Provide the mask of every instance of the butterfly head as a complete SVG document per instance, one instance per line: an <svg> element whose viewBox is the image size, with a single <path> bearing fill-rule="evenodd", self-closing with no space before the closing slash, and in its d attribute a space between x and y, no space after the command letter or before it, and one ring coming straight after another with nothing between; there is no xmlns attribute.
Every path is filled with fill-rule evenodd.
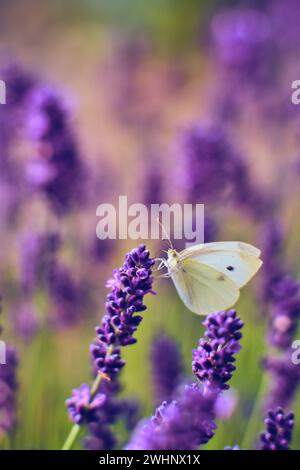
<svg viewBox="0 0 300 470"><path fill-rule="evenodd" d="M174 249L172 248L167 251L168 258L167 262L169 267L171 268L175 268L177 266L179 257L179 253Z"/></svg>

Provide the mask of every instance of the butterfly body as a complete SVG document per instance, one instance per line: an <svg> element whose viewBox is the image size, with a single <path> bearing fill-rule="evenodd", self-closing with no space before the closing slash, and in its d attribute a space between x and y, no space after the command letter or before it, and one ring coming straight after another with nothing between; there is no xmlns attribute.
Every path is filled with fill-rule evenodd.
<svg viewBox="0 0 300 470"><path fill-rule="evenodd" d="M177 290L180 297L186 306L193 312L200 315L205 315L228 308L235 304L239 297L239 289L250 281L262 264L260 257L260 250L251 245L241 242L217 242L211 243L196 245L190 247L178 253L174 248L168 250L167 255L167 259L162 264L168 269L168 275L172 280Z"/></svg>
<svg viewBox="0 0 300 470"><path fill-rule="evenodd" d="M167 260L167 266L169 274L171 275L172 270L175 270L180 269L179 252L178 252L174 249L169 249L167 253L168 257Z"/></svg>

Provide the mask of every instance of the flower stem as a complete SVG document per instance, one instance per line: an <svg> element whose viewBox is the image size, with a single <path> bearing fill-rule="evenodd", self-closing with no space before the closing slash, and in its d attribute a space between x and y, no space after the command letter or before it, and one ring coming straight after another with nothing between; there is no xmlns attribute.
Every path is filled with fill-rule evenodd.
<svg viewBox="0 0 300 470"><path fill-rule="evenodd" d="M91 389L91 393L90 402L92 401L96 394L99 388L101 381L103 377L101 374L98 374L93 384Z"/></svg>
<svg viewBox="0 0 300 470"><path fill-rule="evenodd" d="M74 424L62 448L62 450L71 450L80 432L81 428L79 424ZM105 375L100 373L96 377L91 388L91 392L90 401L91 403L93 399L98 391L100 385L103 378L108 380L110 378L106 378ZM113 350L112 344L108 349L108 350L106 354L106 358L107 358L112 354Z"/></svg>
<svg viewBox="0 0 300 470"><path fill-rule="evenodd" d="M62 450L71 450L80 432L81 428L79 424L74 424L62 448ZM98 374L93 384L91 389L91 393L90 402L92 401L98 390L102 379L104 377L100 374Z"/></svg>
<svg viewBox="0 0 300 470"><path fill-rule="evenodd" d="M62 450L71 450L80 432L80 425L76 424L74 424L64 444L62 448Z"/></svg>

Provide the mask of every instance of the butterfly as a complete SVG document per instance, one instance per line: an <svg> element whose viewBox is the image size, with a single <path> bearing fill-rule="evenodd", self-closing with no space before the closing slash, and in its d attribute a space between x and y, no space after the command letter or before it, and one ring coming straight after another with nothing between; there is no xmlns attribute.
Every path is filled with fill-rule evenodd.
<svg viewBox="0 0 300 470"><path fill-rule="evenodd" d="M225 241L199 244L191 246L180 252L171 247L167 252L167 259L159 259L161 263L158 268L167 267L167 272L164 276L171 277L181 299L188 309L199 315L206 315L232 307L237 302L240 292L240 288L247 284L260 268L262 264L260 257L261 251L248 243Z"/></svg>

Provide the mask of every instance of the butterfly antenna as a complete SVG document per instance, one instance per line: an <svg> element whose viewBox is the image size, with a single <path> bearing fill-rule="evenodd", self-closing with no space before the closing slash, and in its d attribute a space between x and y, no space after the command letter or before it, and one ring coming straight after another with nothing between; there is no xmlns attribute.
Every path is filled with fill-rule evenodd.
<svg viewBox="0 0 300 470"><path fill-rule="evenodd" d="M157 223L158 223L160 227L161 225L162 230L164 233L166 237L167 242L168 241L171 248L172 249L174 249L173 245L168 233L165 228L164 226L159 219L158 217L157 219Z"/></svg>

